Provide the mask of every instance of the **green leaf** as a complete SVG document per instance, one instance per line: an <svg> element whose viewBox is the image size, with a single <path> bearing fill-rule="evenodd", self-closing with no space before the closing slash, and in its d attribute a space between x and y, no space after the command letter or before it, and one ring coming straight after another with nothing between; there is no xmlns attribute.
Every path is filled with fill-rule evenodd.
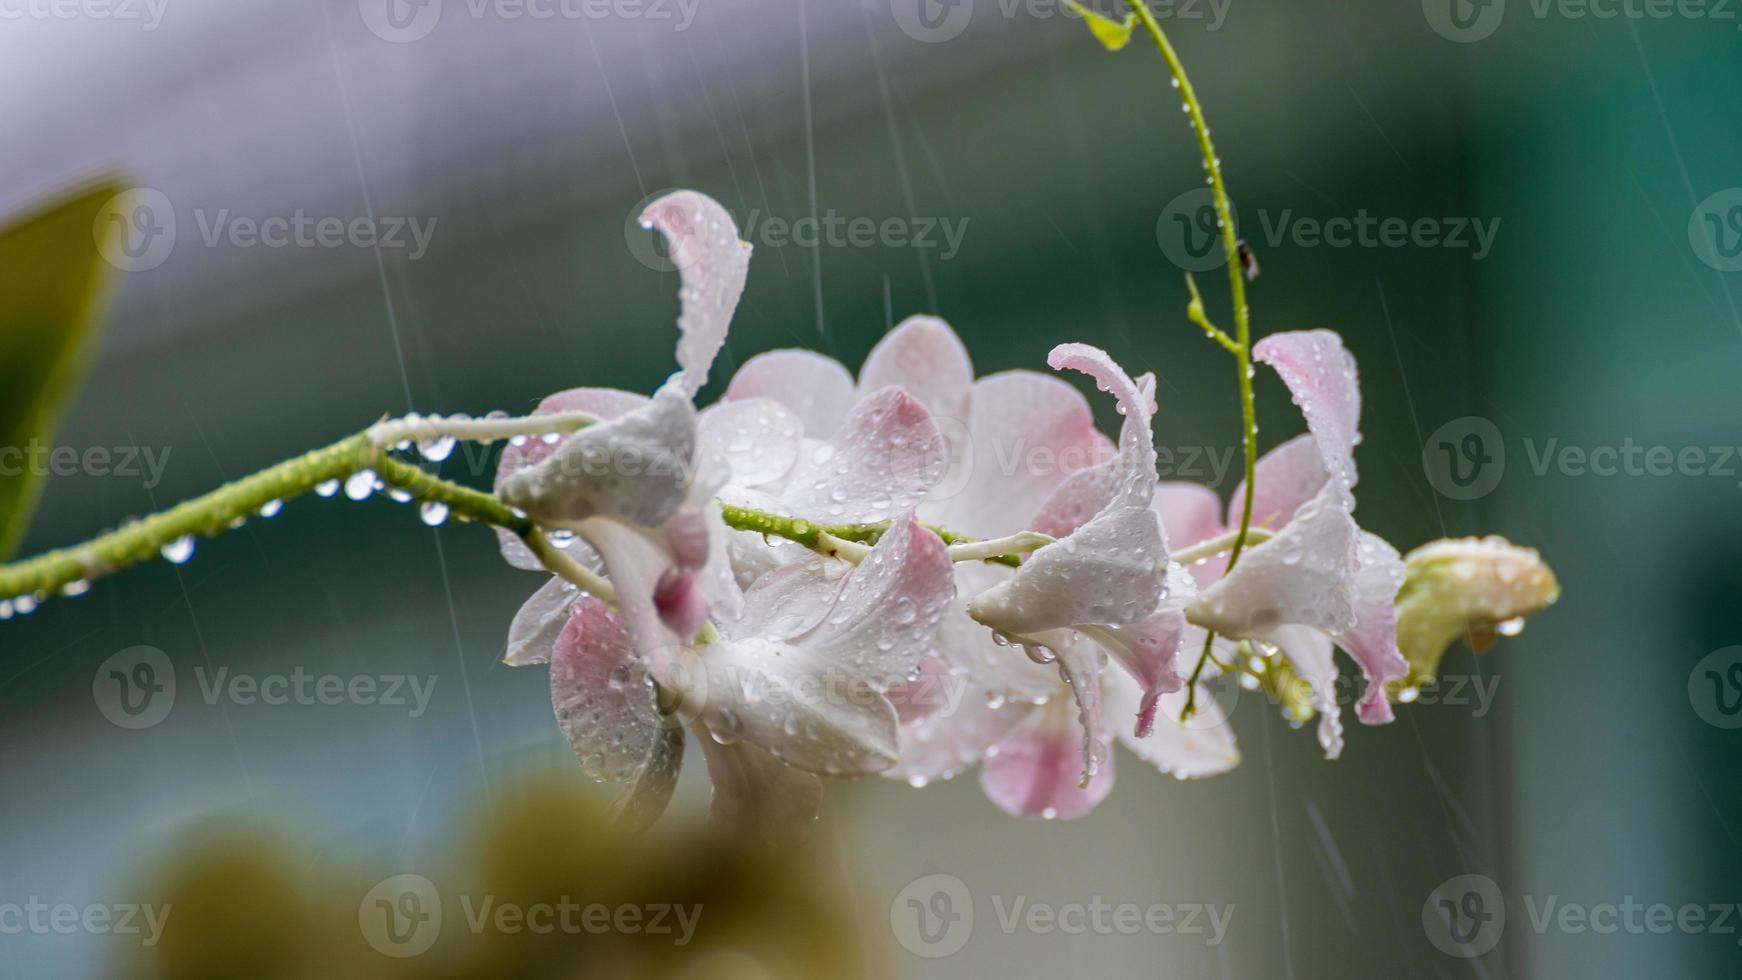
<svg viewBox="0 0 1742 980"><path fill-rule="evenodd" d="M1461 636L1478 652L1486 652L1500 635L1513 635L1523 628L1524 620L1558 600L1560 591L1555 575L1536 550L1517 546L1498 536L1484 538L1444 539L1424 545L1406 556L1407 577L1396 598L1398 647L1411 668L1407 677L1388 686L1388 696L1433 680L1446 648Z"/></svg>
<svg viewBox="0 0 1742 980"><path fill-rule="evenodd" d="M29 465L32 446L45 446L52 437L62 412L76 391L98 333L102 303L114 269L103 257L102 242L113 242L119 226L109 218L122 206L124 186L109 178L78 189L0 231L0 561L10 556L21 540L41 490L41 467Z"/></svg>
<svg viewBox="0 0 1742 980"><path fill-rule="evenodd" d="M1112 19L1085 6L1077 0L1065 0L1067 8L1082 16L1091 32L1103 45L1109 51L1120 51L1130 42L1136 22L1135 14L1129 14L1121 21Z"/></svg>

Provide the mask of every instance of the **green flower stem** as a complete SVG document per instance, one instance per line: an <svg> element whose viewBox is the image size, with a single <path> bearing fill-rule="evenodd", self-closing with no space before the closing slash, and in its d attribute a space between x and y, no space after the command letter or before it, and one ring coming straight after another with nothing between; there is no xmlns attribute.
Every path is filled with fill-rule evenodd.
<svg viewBox="0 0 1742 980"><path fill-rule="evenodd" d="M787 517L722 503L722 512L727 525L737 530L753 532L796 542L812 550L836 556L834 546L838 541L872 545L890 528L890 522L862 524L824 525L801 518ZM921 525L939 536L946 545L966 545L979 543L977 539L928 524ZM980 560L1015 567L1021 564L1020 550L983 558L977 555L968 560Z"/></svg>
<svg viewBox="0 0 1742 980"><path fill-rule="evenodd" d="M50 596L75 583L87 582L157 557L166 546L185 537L212 536L224 532L272 502L291 500L330 480L341 479L374 463L381 454L366 435L361 433L224 486L212 492L103 535L76 547L48 552L44 555L0 568L0 599L23 595Z"/></svg>
<svg viewBox="0 0 1742 980"><path fill-rule="evenodd" d="M1239 529L1230 551L1228 568L1231 572L1245 548L1250 531L1254 502L1257 426L1252 382L1250 316L1245 294L1245 281L1230 201L1204 113L1183 64L1144 0L1126 0L1166 60L1198 141L1220 225L1232 300L1235 332L1232 338L1213 326L1205 313L1194 283L1191 287L1194 299L1188 311L1194 320L1236 356L1242 410L1244 458L1246 488ZM1188 683L1188 696L1181 718L1189 718L1195 711L1196 684L1211 656L1214 633L1209 633Z"/></svg>

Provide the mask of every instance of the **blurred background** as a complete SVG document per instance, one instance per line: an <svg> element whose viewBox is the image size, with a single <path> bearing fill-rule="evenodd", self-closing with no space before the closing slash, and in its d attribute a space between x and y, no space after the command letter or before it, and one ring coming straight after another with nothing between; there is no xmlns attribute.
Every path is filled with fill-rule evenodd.
<svg viewBox="0 0 1742 980"><path fill-rule="evenodd" d="M734 855L696 834L707 786L694 751L671 817L650 841L616 842L551 715L545 672L499 665L508 620L540 578L504 566L486 530L422 525L410 507L310 498L200 548L187 565L149 564L0 626L0 910L0 976L658 976L1699 977L1734 975L1742 871L1736 774L1742 645L1737 364L1742 348L1742 137L1731 105L1742 68L1742 19L1726 5L1177 0L1154 6L1195 78L1260 275L1251 292L1256 332L1333 326L1362 365L1361 520L1404 550L1442 536L1496 533L1543 550L1566 597L1484 658L1454 646L1441 685L1386 728L1359 728L1334 764L1256 693L1242 692L1232 716L1245 763L1220 779L1182 784L1123 754L1115 793L1083 821L1020 823L986 802L973 775L919 790L888 781L831 782L814 844L778 858ZM0 0L0 215L15 216L94 174L118 170L151 192L153 235L112 258L124 269L91 376L56 442L139 452L137 466L53 476L22 555L71 542L357 430L386 413L528 411L546 393L582 384L651 390L672 370L676 282L632 219L650 194L691 186L723 201L758 250L710 400L738 361L773 347L812 346L855 368L890 324L919 311L948 318L983 372L1040 367L1054 342L1081 339L1161 378L1159 437L1174 453L1170 476L1233 490L1239 410L1230 359L1184 319L1187 267L1226 322L1226 285L1201 234L1201 164L1160 58L1144 39L1112 56L1050 0ZM694 944L579 936L564 943L466 927L482 895L702 904ZM270 705L205 692L223 676L416 677L427 702ZM1169 929L1063 931L1003 920L1017 904L1232 909L1224 935ZM110 660L143 645L161 652L177 685L171 707L143 729L112 724L97 692ZM361 926L373 894L399 875L416 875L442 899L444 934L418 957ZM959 950L918 941L899 922L913 882L959 878L976 918ZM1493 883L1476 956L1447 954L1422 923L1447 882L1474 873ZM172 906L158 942L90 926L28 928L29 906ZM1631 903L1703 910L1660 929L1638 911L1607 932L1560 912ZM1280 384L1260 375L1263 447L1304 428ZM261 243L249 222L341 220L329 243ZM873 239L792 240L782 222L874 219ZM443 474L485 486L494 463L460 451Z"/></svg>

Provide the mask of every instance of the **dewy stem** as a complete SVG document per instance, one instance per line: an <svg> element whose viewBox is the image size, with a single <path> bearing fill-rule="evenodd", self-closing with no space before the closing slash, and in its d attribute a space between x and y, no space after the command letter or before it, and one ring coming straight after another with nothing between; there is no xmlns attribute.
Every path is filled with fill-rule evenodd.
<svg viewBox="0 0 1742 980"><path fill-rule="evenodd" d="M1232 302L1235 330L1231 351L1236 357L1243 424L1244 472L1246 485L1239 529L1230 551L1228 568L1231 572L1244 550L1250 530L1255 496L1256 416L1252 383L1250 318L1245 293L1245 280L1229 197L1204 114L1182 62L1144 0L1126 1L1152 38L1169 67L1196 135L1221 229ZM1214 633L1209 633L1188 683L1187 703L1181 716L1188 719L1195 710L1196 684L1211 656ZM1210 324L1193 289L1200 325L1226 345L1226 336Z"/></svg>

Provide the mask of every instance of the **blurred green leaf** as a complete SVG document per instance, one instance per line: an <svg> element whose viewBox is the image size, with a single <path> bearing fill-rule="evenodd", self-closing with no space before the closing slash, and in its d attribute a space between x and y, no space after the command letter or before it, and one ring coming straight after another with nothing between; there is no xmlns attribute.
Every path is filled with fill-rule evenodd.
<svg viewBox="0 0 1742 980"><path fill-rule="evenodd" d="M0 452L14 448L27 454L30 446L50 440L63 410L78 388L99 327L101 305L114 268L103 258L102 241L114 241L119 228L112 219L125 188L112 178L76 190L0 231ZM41 489L40 476L29 464L0 466L0 561L10 556L23 536Z"/></svg>

